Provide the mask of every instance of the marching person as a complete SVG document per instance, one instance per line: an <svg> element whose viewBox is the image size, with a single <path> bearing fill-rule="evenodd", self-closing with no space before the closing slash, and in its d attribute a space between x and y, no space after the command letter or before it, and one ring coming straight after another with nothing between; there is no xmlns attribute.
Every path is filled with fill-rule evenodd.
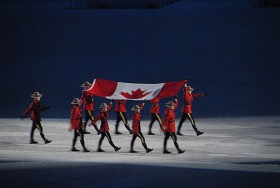
<svg viewBox="0 0 280 188"><path fill-rule="evenodd" d="M84 104L83 105L83 109L85 116L84 122L83 126L84 134L90 134L90 132L86 131L86 127L89 120L94 121L95 116L94 115L94 96L86 93L86 92L83 91L82 93L82 97L80 99L80 105ZM84 88L84 90L88 89L91 85L88 81L86 81L80 86ZM93 126L99 135L100 133L100 132L96 125L93 125Z"/></svg>
<svg viewBox="0 0 280 188"><path fill-rule="evenodd" d="M43 128L41 124L41 111L43 111L49 108L49 107L40 106L40 100L43 95L38 92L34 92L31 96L31 98L35 99L32 102L29 106L24 112L21 116L21 120L22 119L28 116L29 113L32 112L31 116L32 124L31 132L30 137L30 144L37 144L38 142L34 140L34 132L36 128L37 128L41 136L45 143L46 144L50 143L52 141L47 139L46 139L44 134L43 132Z"/></svg>
<svg viewBox="0 0 280 188"><path fill-rule="evenodd" d="M150 99L151 105L150 111L151 115L151 122L150 120L148 135L154 135L153 131L152 133L152 128L153 124L155 121L156 120L157 120L162 130L164 130L162 121L160 115L160 108L159 103L160 99L159 98L155 98L151 100Z"/></svg>
<svg viewBox="0 0 280 188"><path fill-rule="evenodd" d="M76 149L75 146L77 139L78 135L80 138L80 142L83 148L83 152L89 152L89 150L85 147L84 136L84 135L81 110L79 106L80 102L79 98L74 98L72 102L70 103L74 105L73 106L71 112L70 122L71 128L70 126L69 131L74 130L74 135L72 143L72 147L71 151L80 151Z"/></svg>
<svg viewBox="0 0 280 188"><path fill-rule="evenodd" d="M181 110L182 112L182 116L180 121L178 125L177 135L184 135L180 132L182 125L186 119L187 118L188 118L193 128L197 135L198 136L203 134L204 132L199 131L197 128L194 118L192 114L192 101L197 98L203 96L207 96L207 94L205 93L200 93L192 94L192 90L193 92L194 90L191 86L187 86L187 84L185 84L183 90L184 105L183 106Z"/></svg>
<svg viewBox="0 0 280 188"><path fill-rule="evenodd" d="M124 121L123 122L126 128L130 133L131 135L132 133L132 131L129 126L126 115L126 100L116 100L116 103L114 111L116 112L117 120L116 119L115 130L115 134L122 134L122 133L118 131L120 121Z"/></svg>
<svg viewBox="0 0 280 188"><path fill-rule="evenodd" d="M139 107L139 105L134 105L131 111L134 111L133 120L133 124L132 128L133 132L132 141L131 139L130 153L137 153L137 151L133 150L134 143L136 138L139 137L141 140L141 142L147 153L151 152L153 149L148 148L146 144L145 139L141 131L141 125L140 127L141 118L141 114L140 112L143 108L145 104L146 103L142 103Z"/></svg>
<svg viewBox="0 0 280 188"><path fill-rule="evenodd" d="M87 93L83 91L82 93L82 97L80 99L81 102L80 105L84 104L83 108L85 115L84 127L83 128L85 134L90 134L90 132L86 131L86 127L88 122L88 120L94 121L94 96ZM88 89L91 85L88 81L86 81L80 86L84 88L84 90ZM100 132L95 123L93 126L97 133L98 134L100 134Z"/></svg>
<svg viewBox="0 0 280 188"><path fill-rule="evenodd" d="M103 152L105 151L101 149L102 142L105 137L106 136L110 145L114 148L115 151L117 151L121 149L121 147L119 147L115 146L112 140L111 136L109 132L108 117L108 111L111 109L112 105L112 101L111 101L108 106L106 103L103 103L98 107L101 108L101 112L99 113L98 118L97 116L93 122L94 125L99 119L101 122L100 130L101 132L101 137L99 141L98 148L97 152Z"/></svg>
<svg viewBox="0 0 280 188"><path fill-rule="evenodd" d="M175 121L176 119L174 111L178 106L178 101L179 100L175 99L175 104L173 101L169 101L166 105L167 108L164 113L164 124L166 128L165 136L164 141L164 147L163 152L164 154L168 154L172 153L170 152L166 149L167 147L167 141L171 135L175 146L178 151L179 154L184 153L185 151L180 149L178 144L177 141L177 137L175 133L176 132Z"/></svg>

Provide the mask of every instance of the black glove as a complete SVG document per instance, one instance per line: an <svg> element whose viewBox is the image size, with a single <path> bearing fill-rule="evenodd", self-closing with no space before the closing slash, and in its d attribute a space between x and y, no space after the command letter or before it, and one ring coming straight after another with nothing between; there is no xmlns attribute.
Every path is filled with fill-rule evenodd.
<svg viewBox="0 0 280 188"><path fill-rule="evenodd" d="M204 96L208 96L208 94L206 93L204 93Z"/></svg>

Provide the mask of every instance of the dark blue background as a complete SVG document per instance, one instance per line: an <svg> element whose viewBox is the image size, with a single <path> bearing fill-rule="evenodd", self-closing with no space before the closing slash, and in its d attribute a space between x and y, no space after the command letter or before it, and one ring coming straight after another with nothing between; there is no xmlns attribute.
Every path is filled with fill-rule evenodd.
<svg viewBox="0 0 280 188"><path fill-rule="evenodd" d="M42 104L48 105L52 108L42 117L69 118L72 98L81 96L81 84L86 80L91 82L95 78L100 78L117 81L143 83L155 83L187 79L196 92L207 92L209 96L194 101L194 116L199 117L280 115L279 93L280 29L280 12L278 8L260 8L256 6L257 1L192 1L182 0L160 9L107 10L67 9L70 5L70 1L49 1L28 3L7 1L0 1L0 54L0 85L1 89L0 98L1 106L0 117L19 117L25 108L31 101L30 95L35 91L43 93ZM103 102L108 100L96 97L96 108ZM143 112L144 118L149 118L149 104ZM163 99L161 105L163 113L164 103L170 99ZM138 102L128 102L128 110L132 105ZM178 101L182 103L182 95L180 91ZM178 108L178 118L180 113Z"/></svg>

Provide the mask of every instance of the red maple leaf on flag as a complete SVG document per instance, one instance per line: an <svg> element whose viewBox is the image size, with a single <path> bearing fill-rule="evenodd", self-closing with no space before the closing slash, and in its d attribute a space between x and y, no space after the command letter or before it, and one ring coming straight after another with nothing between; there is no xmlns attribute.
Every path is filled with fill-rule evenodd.
<svg viewBox="0 0 280 188"><path fill-rule="evenodd" d="M127 92L121 92L121 95L125 97L125 98L132 99L137 99L142 98L146 96L152 92L153 91L145 93L145 89L143 92L140 88L135 91L132 90L132 93L130 94Z"/></svg>

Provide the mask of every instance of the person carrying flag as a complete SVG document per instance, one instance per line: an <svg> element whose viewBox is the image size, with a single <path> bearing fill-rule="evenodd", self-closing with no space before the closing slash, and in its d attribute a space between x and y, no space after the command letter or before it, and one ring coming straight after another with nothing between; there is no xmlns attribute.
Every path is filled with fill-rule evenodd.
<svg viewBox="0 0 280 188"><path fill-rule="evenodd" d="M124 125L128 131L129 131L131 135L132 133L132 131L130 127L129 126L126 115L126 100L116 100L116 103L114 111L116 112L117 120L116 118L115 130L115 134L122 134L122 133L118 131L120 121L123 121Z"/></svg>
<svg viewBox="0 0 280 188"><path fill-rule="evenodd" d="M80 105L84 104L83 105L83 109L85 116L84 122L83 126L84 134L90 134L90 132L86 131L86 127L89 120L94 121L95 116L94 115L94 96L87 93L83 91L82 93L82 97L80 99ZM84 88L84 90L88 89L91 85L91 84L87 81L80 86ZM93 125L93 126L99 135L100 133L100 132L96 125Z"/></svg>
<svg viewBox="0 0 280 188"><path fill-rule="evenodd" d="M187 86L187 84L185 84L183 90L184 104L181 110L182 112L182 116L180 121L178 125L177 135L184 135L180 132L183 122L188 118L191 123L192 126L197 135L198 136L203 134L204 132L199 131L197 128L192 112L192 101L197 98L203 96L207 96L207 93L200 93L192 94L192 90L193 92L194 90L191 86Z"/></svg>
<svg viewBox="0 0 280 188"><path fill-rule="evenodd" d="M112 101L111 101L108 106L106 103L103 103L98 107L101 108L101 112L99 114L92 123L95 124L99 119L101 122L100 130L101 132L101 137L99 141L98 148L97 152L103 152L105 151L101 149L102 142L105 137L106 136L110 145L114 148L115 151L117 151L121 149L120 147L115 146L112 140L111 136L109 132L108 117L108 111L111 109L112 105Z"/></svg>
<svg viewBox="0 0 280 188"><path fill-rule="evenodd" d="M159 103L160 99L159 98L155 98L150 100L151 104L150 112L151 116L151 120L149 126L148 135L154 135L153 131L152 133L152 128L153 124L155 121L156 120L157 120L159 124L161 129L164 130L164 128L160 115L160 108Z"/></svg>
<svg viewBox="0 0 280 188"><path fill-rule="evenodd" d="M134 105L132 109L131 107L131 111L134 111L133 118L133 123L132 128L133 132L132 141L131 139L130 153L138 153L133 148L135 140L138 136L141 140L141 142L147 153L151 152L153 149L148 148L146 144L145 139L141 131L141 127L140 125L141 119L141 115L140 111L144 108L145 103L143 103L139 106L140 105Z"/></svg>

